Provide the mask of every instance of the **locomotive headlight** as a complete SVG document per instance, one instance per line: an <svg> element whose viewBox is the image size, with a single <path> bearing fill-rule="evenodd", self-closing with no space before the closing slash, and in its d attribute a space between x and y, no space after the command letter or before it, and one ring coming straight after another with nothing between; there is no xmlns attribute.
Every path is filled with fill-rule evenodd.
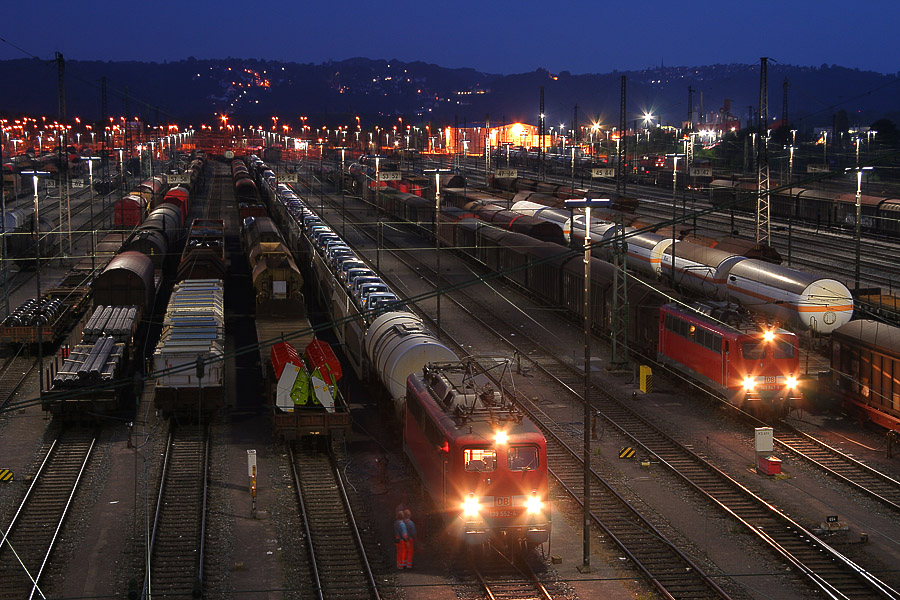
<svg viewBox="0 0 900 600"><path fill-rule="evenodd" d="M743 384L745 391L752 391L755 387L755 382L753 378L749 377L745 377L743 381Z"/></svg>
<svg viewBox="0 0 900 600"><path fill-rule="evenodd" d="M786 384L789 389L796 389L798 385L798 381L796 377L792 375L789 375L786 379Z"/></svg>
<svg viewBox="0 0 900 600"><path fill-rule="evenodd" d="M763 338L765 342L769 342L773 341L774 337L774 332L770 330L764 332Z"/></svg>
<svg viewBox="0 0 900 600"><path fill-rule="evenodd" d="M538 496L536 492L533 492L532 495L527 498L526 503L526 509L527 513L532 514L536 514L541 512L543 507L543 503Z"/></svg>
<svg viewBox="0 0 900 600"><path fill-rule="evenodd" d="M478 517L480 510L480 505L477 498L473 494L469 494L469 496L465 498L462 505L463 515L466 517Z"/></svg>
<svg viewBox="0 0 900 600"><path fill-rule="evenodd" d="M508 440L508 436L507 432L501 430L496 433L495 437L495 441L497 445L505 445Z"/></svg>

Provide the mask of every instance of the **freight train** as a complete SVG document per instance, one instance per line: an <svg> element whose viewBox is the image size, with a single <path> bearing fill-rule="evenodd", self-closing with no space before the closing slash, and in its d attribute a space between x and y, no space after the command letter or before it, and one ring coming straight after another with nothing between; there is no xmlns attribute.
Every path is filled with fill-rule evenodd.
<svg viewBox="0 0 900 600"><path fill-rule="evenodd" d="M856 228L856 192L844 192L788 186L780 186L770 192L770 218L798 221L825 227ZM893 237L900 235L900 198L874 194L860 194L861 217L860 224L862 231ZM715 207L727 207L738 212L755 213L757 206L757 183L753 182L716 179L711 182L709 196L711 204Z"/></svg>
<svg viewBox="0 0 900 600"><path fill-rule="evenodd" d="M279 229L267 214L266 206L260 205L264 215L245 216L242 223L241 244L249 265L254 293L254 319L267 407L270 412L275 436L280 439L290 441L306 437L328 437L341 440L351 428L349 408L338 385L342 375L340 363L329 345L315 338L313 329L306 315L306 307L303 293L304 279ZM265 188L273 190L277 187L272 173L256 157L247 157L248 162ZM232 163L234 171L250 173L242 159L235 159Z"/></svg>
<svg viewBox="0 0 900 600"><path fill-rule="evenodd" d="M715 329L711 318L694 309L685 308L685 314L695 314L695 329L701 321L708 321L709 339L703 334L709 354L697 365L685 355L686 347L697 343L690 336L680 345L670 336L662 347L659 338L667 330L660 325L663 306L681 297L663 283L635 280L628 290L629 314L627 330L630 346L645 356L655 358L683 371L729 401L764 416L782 414L803 403L800 387L799 350L786 357L770 348L798 347L797 336L759 318L751 319L744 314L740 324L723 322ZM450 189L449 207L443 207L438 222L438 233L442 243L472 258L491 270L508 273L506 277L549 305L562 306L580 318L583 314L583 261L581 253L570 251L556 242L544 242L524 234L495 227L483 220L472 218L480 203L464 201L472 196L463 189ZM593 321L598 329L610 334L613 321L614 265L594 257L591 268ZM763 343L756 366L737 355L751 339ZM391 210L392 202L406 200L410 195L379 194L380 207ZM597 233L602 238L613 226L608 224ZM409 210L393 208L394 214L402 217ZM698 287L709 286L712 282L700 277ZM744 313L732 306L728 314ZM429 220L420 218L418 222L421 226Z"/></svg>
<svg viewBox="0 0 900 600"><path fill-rule="evenodd" d="M854 306L851 293L842 283L762 260L749 258L740 254L683 241L642 229L627 227L620 230L614 222L592 218L591 238L599 256L609 259L611 242L618 234L627 244L628 266L636 272L666 281L703 298L736 302L767 319L786 324L799 330L827 334L851 319ZM584 240L584 214L545 206L528 200L513 203L511 212L563 226L565 233ZM466 200L471 194L455 197L456 190L447 194L455 205L471 206Z"/></svg>
<svg viewBox="0 0 900 600"><path fill-rule="evenodd" d="M403 447L442 517L458 538L474 546L496 537L509 544L541 544L549 539L551 527L548 490L546 442L540 431L515 408L507 394L490 386L485 374L470 363L463 363L415 315L403 309L403 301L393 292L374 292L372 286L387 286L308 206L287 188L276 185L273 178L266 187L273 214L292 244L296 244L323 301L330 310L336 331L354 368L362 378L381 381L403 426ZM510 361L499 361L508 375ZM351 251L338 253L341 246Z"/></svg>
<svg viewBox="0 0 900 600"><path fill-rule="evenodd" d="M123 413L132 408L145 365L144 346L160 287L173 266L167 257L178 256L179 247L184 235L184 216L189 209L190 199L178 193L178 200L165 201L165 189L157 186L155 181L141 190L159 203L127 234L115 234L124 238L117 252L92 281L94 312L81 328L80 343L74 347L53 379L52 387L42 397L42 409L64 419L83 419ZM202 161L196 169L202 172ZM148 199L138 195L146 203Z"/></svg>
<svg viewBox="0 0 900 600"><path fill-rule="evenodd" d="M51 235L53 227L49 219L40 216L36 225L35 220L35 213L33 207L24 207L5 211L0 218L2 218L3 243L5 243L4 255L7 260L11 259L21 270L32 270L36 268L36 259L38 247L42 258L51 258L59 252L59 236Z"/></svg>
<svg viewBox="0 0 900 600"><path fill-rule="evenodd" d="M832 372L835 385L846 408L862 422L870 421L885 428L900 432L900 328L870 320L856 320L843 325L832 333Z"/></svg>

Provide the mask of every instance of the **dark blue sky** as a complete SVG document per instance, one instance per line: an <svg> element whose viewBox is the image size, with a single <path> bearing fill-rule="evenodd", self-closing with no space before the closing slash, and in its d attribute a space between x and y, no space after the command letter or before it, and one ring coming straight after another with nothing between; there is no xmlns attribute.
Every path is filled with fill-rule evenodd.
<svg viewBox="0 0 900 600"><path fill-rule="evenodd" d="M48 60L58 50L69 60L83 59L160 61L199 58L245 57L316 63L359 56L407 61L421 60L447 67L470 67L489 73L522 73L538 68L582 74L646 68L659 65L690 66L718 63L756 63L764 55L783 63L818 66L824 63L893 74L900 69L900 9L895 0L867 0L851 2L795 0L736 2L697 0L690 2L631 2L506 0L437 2L426 0L275 2L177 2L172 0L64 2L49 0L40 3L16 2L3 4L0 60L34 55Z"/></svg>

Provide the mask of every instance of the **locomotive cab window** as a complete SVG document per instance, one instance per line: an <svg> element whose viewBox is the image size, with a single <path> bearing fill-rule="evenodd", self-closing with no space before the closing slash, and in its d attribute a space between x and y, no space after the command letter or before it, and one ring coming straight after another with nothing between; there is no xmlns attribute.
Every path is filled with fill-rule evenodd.
<svg viewBox="0 0 900 600"><path fill-rule="evenodd" d="M508 465L509 471L526 471L538 469L538 448L534 446L513 446L508 448L507 455Z"/></svg>
<svg viewBox="0 0 900 600"><path fill-rule="evenodd" d="M463 452L466 471L483 472L494 471L496 468L496 450L489 448L466 448Z"/></svg>
<svg viewBox="0 0 900 600"><path fill-rule="evenodd" d="M750 359L752 360L765 358L766 354L765 346L760 342L746 342L741 345L742 355L744 359Z"/></svg>
<svg viewBox="0 0 900 600"><path fill-rule="evenodd" d="M794 358L794 348L792 343L788 341L780 340L775 342L773 353L774 358L779 359L789 359Z"/></svg>

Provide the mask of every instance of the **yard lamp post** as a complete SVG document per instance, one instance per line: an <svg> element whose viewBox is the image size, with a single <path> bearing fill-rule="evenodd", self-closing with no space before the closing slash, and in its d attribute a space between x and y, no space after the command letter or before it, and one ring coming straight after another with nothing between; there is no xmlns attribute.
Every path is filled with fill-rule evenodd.
<svg viewBox="0 0 900 600"><path fill-rule="evenodd" d="M35 251L36 271L35 269L37 292L36 297L40 303L41 287L41 272L40 268L41 250L41 240L42 234L40 226L38 184L39 177L47 177L51 175L48 171L29 170L27 171L22 171L20 175L31 175L32 177L34 194L33 198L34 208L33 220L34 224L33 229L35 237ZM38 338L37 342L38 352L39 376L39 395L43 396L43 376L42 319L38 318Z"/></svg>
<svg viewBox="0 0 900 600"><path fill-rule="evenodd" d="M441 313L440 308L441 286L440 245L440 240L438 232L440 205L440 175L443 173L449 173L453 170L437 168L439 169L425 170L424 173L434 173L435 177L435 206L434 229L436 256L436 268L437 274L435 286L436 288L436 319L438 337L441 333Z"/></svg>
<svg viewBox="0 0 900 600"><path fill-rule="evenodd" d="M846 169L846 171L855 171L857 176L857 182L856 201L855 206L856 210L855 223L855 289L857 294L859 294L860 286L860 277L861 225L861 184L863 171L873 169L873 167L856 167Z"/></svg>
<svg viewBox="0 0 900 600"><path fill-rule="evenodd" d="M591 376L591 341L592 319L591 286L591 239L590 235L591 207L609 207L611 201L607 199L598 199L584 198L580 199L565 200L565 206L570 209L579 208L585 208L584 261L584 327L585 331L584 348L584 397L583 412L584 422L583 426L584 448L583 456L584 466L583 535L583 563L579 569L582 573L590 572L590 493L591 457L590 436L592 416L590 398Z"/></svg>
<svg viewBox="0 0 900 600"><path fill-rule="evenodd" d="M91 156L82 158L88 162L89 170L89 176L90 198L89 202L90 212L90 228L91 244L92 272L95 270L95 235L94 210L94 198L93 175L93 169L92 171L93 162L102 159L98 156Z"/></svg>

